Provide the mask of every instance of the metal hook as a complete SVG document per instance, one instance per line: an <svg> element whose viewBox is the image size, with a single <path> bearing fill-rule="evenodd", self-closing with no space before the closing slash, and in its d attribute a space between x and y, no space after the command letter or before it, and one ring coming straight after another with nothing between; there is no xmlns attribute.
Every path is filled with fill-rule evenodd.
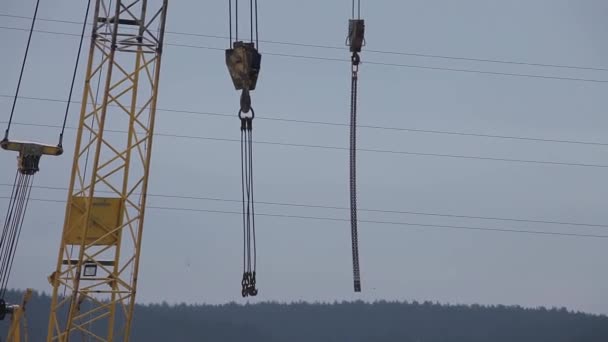
<svg viewBox="0 0 608 342"><path fill-rule="evenodd" d="M239 110L238 115L239 119L244 120L253 120L255 116L254 108L250 107L251 116L249 117L247 117L243 116L243 113L248 113L246 112L245 112L241 109Z"/></svg>
<svg viewBox="0 0 608 342"><path fill-rule="evenodd" d="M242 90L242 91L240 99L240 106L242 111L246 113L248 113L251 108L251 98L250 94L249 89L246 88Z"/></svg>

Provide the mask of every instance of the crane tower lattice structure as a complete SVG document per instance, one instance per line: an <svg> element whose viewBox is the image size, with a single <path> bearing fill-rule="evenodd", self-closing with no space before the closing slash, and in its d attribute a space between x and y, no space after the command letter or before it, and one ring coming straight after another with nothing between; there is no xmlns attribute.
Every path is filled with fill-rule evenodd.
<svg viewBox="0 0 608 342"><path fill-rule="evenodd" d="M128 340L134 311L152 146L163 42L168 0L95 0L90 47L77 134L63 229L56 269L49 277L53 289L47 341L65 341L74 340L101 341Z"/></svg>

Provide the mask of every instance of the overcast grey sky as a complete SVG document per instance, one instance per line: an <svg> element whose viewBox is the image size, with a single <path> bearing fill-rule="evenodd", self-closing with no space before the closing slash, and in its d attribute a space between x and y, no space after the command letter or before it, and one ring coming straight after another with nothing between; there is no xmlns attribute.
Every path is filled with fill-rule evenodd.
<svg viewBox="0 0 608 342"><path fill-rule="evenodd" d="M372 53L376 50L526 62L608 68L607 1L496 1L362 0L362 14L367 26L359 93L360 124L368 125L608 143L607 83L505 76L369 64L365 61L420 66L606 80L608 72L480 62ZM466 303L566 306L572 309L608 314L608 239L582 238L360 223L360 247L363 293L353 294L349 223L258 216L258 297L248 301L288 300L397 299ZM359 153L359 207L364 208L510 218L608 224L606 168L579 167L367 152ZM139 302L240 302L241 252L241 216L200 212L151 209L147 211L138 293ZM253 130L256 140L347 147L348 127L261 120L265 117L348 123L350 78L349 63L268 55L272 53L348 59L348 51L261 43L262 72L252 101L258 117ZM239 140L238 97L229 80L222 51L171 46L165 48L161 79L159 108L233 114L229 117L159 111L156 132ZM346 207L348 203L348 151L257 144L254 151L256 200ZM149 193L240 199L240 157L238 143L158 136L155 141ZM608 146L510 140L360 128L359 147L370 149L608 165ZM260 0L259 23L261 40L343 46L351 1ZM65 207L60 203L32 202L24 227L10 286L50 291L46 277L54 270ZM66 99L78 38L35 32L21 96ZM228 34L226 1L170 1L167 30L223 36ZM608 235L607 228L360 212L360 219L415 223ZM28 32L0 28L0 95L13 95ZM68 130L63 157L43 159L36 186L68 187L75 130ZM19 100L14 122L60 125L64 109L63 103ZM39 18L80 21L85 9L85 1L42 1ZM149 206L240 211L240 203L150 197ZM348 218L348 211L257 205L258 213ZM11 138L56 142L58 129L14 125ZM227 40L168 34L167 43L226 48ZM0 2L0 14L32 16L35 0L7 0ZM0 154L0 184L10 183L15 171L15 154L4 152ZM39 21L38 30L79 33L79 25ZM65 190L33 189L33 198L65 200ZM29 28L29 20L0 17L0 27ZM0 113L8 118L12 98L0 97ZM67 125L76 126L79 107L74 105ZM2 185L0 196L8 196L10 189ZM82 67L76 93L82 89Z"/></svg>

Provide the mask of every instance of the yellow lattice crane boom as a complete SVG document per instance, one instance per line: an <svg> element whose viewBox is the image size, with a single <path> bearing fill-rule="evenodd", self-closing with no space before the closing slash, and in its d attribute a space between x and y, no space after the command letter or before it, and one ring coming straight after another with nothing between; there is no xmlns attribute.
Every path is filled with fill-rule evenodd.
<svg viewBox="0 0 608 342"><path fill-rule="evenodd" d="M64 222L56 269L48 278L53 288L47 341L65 341L74 340L101 341L128 340L134 309L153 137L163 41L168 0L95 0L90 46Z"/></svg>
<svg viewBox="0 0 608 342"><path fill-rule="evenodd" d="M8 335L6 341L9 342L17 342L28 341L27 329L27 325L25 315L26 306L32 295L32 289L27 288L25 292L22 301L20 305L12 305L7 308L11 316L11 323L9 328Z"/></svg>

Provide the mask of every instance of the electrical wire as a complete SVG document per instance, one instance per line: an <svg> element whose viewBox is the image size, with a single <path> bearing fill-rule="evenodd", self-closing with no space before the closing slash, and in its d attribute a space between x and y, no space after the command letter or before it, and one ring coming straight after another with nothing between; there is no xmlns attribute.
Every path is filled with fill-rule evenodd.
<svg viewBox="0 0 608 342"><path fill-rule="evenodd" d="M499 162L529 164L556 166L562 166L588 168L608 168L608 165L601 164L581 163L566 162L526 159L522 159L491 157L453 154L432 153L409 151L404 151L380 149L357 148L357 151L369 153L377 153L440 158L462 159L469 160L479 160ZM304 144L270 141L263 141L257 140L256 144L275 146L332 150L349 150L348 147L324 145ZM225 142L240 142L240 140L228 138L222 138L192 135L182 135L156 132L153 136L160 137L164 137ZM128 131L105 129L106 132L126 134ZM44 127L53 127L52 125L28 124L29 125L38 125ZM67 127L65 129L76 130L76 127Z"/></svg>
<svg viewBox="0 0 608 342"><path fill-rule="evenodd" d="M603 84L608 83L608 80L572 77L566 77L532 74L518 73L514 73L468 69L441 67L426 66L422 65L393 63L370 61L366 61L365 64L371 65L400 68L405 68L427 70L466 73L491 75L496 76L519 77L537 79L565 81L582 82ZM302 59L326 61L345 62L350 62L350 59L326 57L318 56L312 56L281 53L275 53L265 52L266 55L291 58ZM226 49L201 45L195 45L171 43L165 43L165 45L170 46L189 48L222 51ZM79 36L75 34L59 32L37 30L37 32L52 34L71 36ZM0 29L5 29L24 30L18 28L0 27Z"/></svg>
<svg viewBox="0 0 608 342"><path fill-rule="evenodd" d="M372 65L393 67L400 68L408 68L428 70L481 74L500 76L519 77L550 80L571 81L597 83L603 84L608 82L608 80L583 78L551 76L530 74L488 71L469 69L424 66L420 65L379 62L370 61L366 61L365 64ZM345 62L350 62L350 59L312 56L278 53L273 53L265 52L266 55L302 59L330 61ZM214 47L182 44L166 43L166 45L171 46L190 48L224 51L224 49Z"/></svg>
<svg viewBox="0 0 608 342"><path fill-rule="evenodd" d="M551 220L528 219L488 216L482 216L459 214L452 214L433 212L426 212L406 210L393 210L373 208L358 208L358 211L367 212L389 214L400 214L439 217L496 221L557 225L587 227L594 228L608 228L608 224L596 224L577 222L571 222ZM307 208L320 209L343 210L350 210L350 208L345 206L329 205L322 205L301 203L270 201L264 201L256 200L257 204ZM188 196L184 195L148 193L147 196L152 197L210 201L215 202L222 202L241 203L242 199L230 199L214 197ZM41 189L68 191L67 187L45 186L38 185L33 187ZM12 186L9 184L0 182L0 186ZM100 193L114 193L109 191Z"/></svg>
<svg viewBox="0 0 608 342"><path fill-rule="evenodd" d="M604 239L608 237L608 235L594 234L589 234L569 233L549 231L541 231L525 229L511 229L503 228L481 227L450 225L429 224L395 221L367 220L360 220L360 222L383 225L388 225L410 227L419 227L458 230L481 231L492 232L515 233L548 236L578 237ZM306 220L328 221L339 222L350 222L350 218L338 218L314 216L290 215L286 214L258 213L255 214L259 216L281 218L290 218ZM208 213L228 214L242 216L242 212L238 211L231 211L176 207L154 206L147 206L147 209L175 211L203 212ZM44 199L32 198L29 200L34 201L65 204L65 200ZM0 197L0 199L6 199L9 197Z"/></svg>
<svg viewBox="0 0 608 342"><path fill-rule="evenodd" d="M451 154L429 153L406 151L387 150L377 149L357 148L357 151L373 153L381 153L403 155L448 158L475 160L480 160L501 162L531 164L562 166L582 167L587 168L608 168L608 165L598 164L574 163L566 162L548 161L524 159L517 159L463 155ZM255 144L268 145L319 149L332 150L348 150L348 147L307 144L302 144L256 140ZM154 134L160 137L167 137L193 139L214 141L235 142L240 141L236 139L209 137L156 133ZM126 133L124 130L119 133Z"/></svg>
<svg viewBox="0 0 608 342"><path fill-rule="evenodd" d="M608 68L558 64L542 63L527 62L508 60L468 57L448 55L428 54L414 52L410 52L383 50L366 49L366 52L379 54L396 55L418 57L438 59L467 61L488 63L525 66L568 69L598 71L608 71ZM340 50L345 50L346 48L342 46L338 46L279 41L275 40L260 40L260 42L271 44L325 49ZM226 36L197 33L192 32L174 31L167 30L166 33L181 36L192 36L217 39L232 39ZM75 24L79 25L83 22L45 18L40 18L37 20L44 21L62 23ZM0 13L0 17L6 17L24 19L31 19L31 17L7 14Z"/></svg>
<svg viewBox="0 0 608 342"><path fill-rule="evenodd" d="M363 125L358 123L356 127L361 128L380 130L399 131L445 135L464 136L486 138L539 142L567 144L601 146L608 146L608 143L590 141L570 140L520 136L504 135L495 135L483 133L471 133L459 131L451 131L413 128L405 127L394 127L374 125ZM278 117L255 116L259 120L263 120L285 122L300 124L305 124L349 127L349 124L345 123L282 118ZM165 108L157 108L157 111L181 114L188 114L225 117L233 120L234 114L211 112L184 110ZM19 98L29 100L66 103L66 100L48 98L19 96ZM59 127L57 126L39 124L15 123L13 124L47 127ZM0 94L0 97L13 97L8 95ZM75 101L72 103L81 103Z"/></svg>

